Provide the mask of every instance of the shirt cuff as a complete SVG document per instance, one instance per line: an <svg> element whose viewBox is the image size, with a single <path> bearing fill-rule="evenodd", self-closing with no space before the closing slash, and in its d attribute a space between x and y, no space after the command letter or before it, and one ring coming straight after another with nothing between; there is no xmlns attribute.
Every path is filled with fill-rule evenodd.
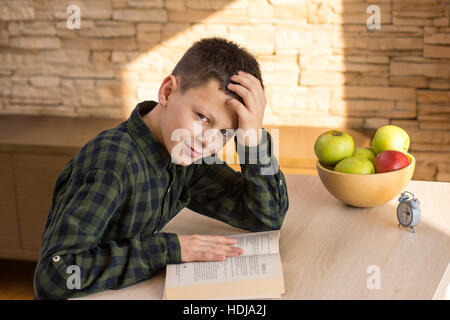
<svg viewBox="0 0 450 320"><path fill-rule="evenodd" d="M181 255L181 249L179 241L177 234L173 233L168 233L162 232L158 234L164 237L166 242L167 256L167 264L177 264L182 262Z"/></svg>
<svg viewBox="0 0 450 320"><path fill-rule="evenodd" d="M142 236L146 258L153 261L154 263L162 265L181 263L181 249L177 234L161 232L156 234L150 235Z"/></svg>

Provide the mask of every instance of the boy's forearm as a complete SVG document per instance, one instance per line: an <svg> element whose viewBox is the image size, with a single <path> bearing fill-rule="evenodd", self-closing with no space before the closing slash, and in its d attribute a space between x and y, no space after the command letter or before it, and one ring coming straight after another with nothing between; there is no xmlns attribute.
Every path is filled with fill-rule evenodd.
<svg viewBox="0 0 450 320"><path fill-rule="evenodd" d="M284 175L281 171L276 156L273 152L273 140L267 129L259 130L260 136L259 144L256 146L244 146L239 143L239 138L236 139L236 149L239 156L243 178L244 186L243 200L244 206L249 217L255 218L266 227L270 229L280 229L288 208L288 199L287 188ZM255 225L254 228L260 228L260 226Z"/></svg>
<svg viewBox="0 0 450 320"><path fill-rule="evenodd" d="M244 166L241 166L244 179L244 189L242 202L244 207L243 210L249 218L249 221L255 221L249 226L252 231L260 231L277 229L281 229L282 224L288 209L289 203L285 178L280 169L276 174L270 175L259 175L254 172L255 168L249 169Z"/></svg>
<svg viewBox="0 0 450 320"><path fill-rule="evenodd" d="M151 236L141 236L125 239L120 243L113 241L105 243L84 251L72 252L64 250L50 255L46 254L41 255L35 274L34 282L36 297L40 299L64 299L82 296L109 289L117 289L134 284L151 277L169 263L181 263L181 252L177 235L172 233L159 233Z"/></svg>
<svg viewBox="0 0 450 320"><path fill-rule="evenodd" d="M198 167L195 176L196 184L190 187L191 195L191 201L187 207L197 212L239 228L251 231L262 231L280 229L289 206L286 182L283 174L279 168L277 159L271 152L270 136L267 132L267 136L262 138L259 151L267 156L260 159L252 159L251 155L255 153L255 149L236 144L237 151L240 158L241 172L237 172L227 165L218 164L210 165L202 165Z"/></svg>

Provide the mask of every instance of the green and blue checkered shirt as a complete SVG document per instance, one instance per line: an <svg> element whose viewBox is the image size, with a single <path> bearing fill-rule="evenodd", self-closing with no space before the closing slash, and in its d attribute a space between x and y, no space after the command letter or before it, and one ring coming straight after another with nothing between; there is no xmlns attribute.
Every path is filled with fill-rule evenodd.
<svg viewBox="0 0 450 320"><path fill-rule="evenodd" d="M48 217L42 237L40 255L34 277L35 299L63 299L82 296L109 289L118 289L149 279L169 263L181 263L181 252L177 234L159 231L185 207L204 215L248 231L260 231L280 229L289 205L285 179L272 152L271 135L263 128L263 140L258 147L243 147L234 139L240 160L241 172L237 172L225 163L206 164L212 162L182 166L172 163L170 154L155 137L141 118L157 105L155 101L145 101L138 104L128 119L115 127L101 132L80 149L62 170L56 182ZM263 151L260 158L267 158L256 163L249 161L249 155L256 148ZM261 174L261 169L270 167L277 168L270 174Z"/></svg>

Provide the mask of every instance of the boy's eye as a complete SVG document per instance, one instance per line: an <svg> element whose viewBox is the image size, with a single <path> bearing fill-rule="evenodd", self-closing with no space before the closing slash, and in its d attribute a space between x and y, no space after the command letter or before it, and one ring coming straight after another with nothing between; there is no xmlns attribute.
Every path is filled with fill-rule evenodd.
<svg viewBox="0 0 450 320"><path fill-rule="evenodd" d="M232 130L222 129L221 128L220 132L224 137L228 137L232 135Z"/></svg>
<svg viewBox="0 0 450 320"><path fill-rule="evenodd" d="M203 115L199 113L197 113L198 116L201 121L207 121L208 119Z"/></svg>

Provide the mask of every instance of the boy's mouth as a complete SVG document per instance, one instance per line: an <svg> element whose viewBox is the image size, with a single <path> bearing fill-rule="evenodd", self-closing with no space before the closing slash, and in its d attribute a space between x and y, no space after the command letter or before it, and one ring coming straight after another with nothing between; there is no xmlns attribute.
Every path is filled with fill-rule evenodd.
<svg viewBox="0 0 450 320"><path fill-rule="evenodd" d="M184 143L186 150L190 155L192 157L197 157L202 155L203 154L196 151L191 147L184 141Z"/></svg>

